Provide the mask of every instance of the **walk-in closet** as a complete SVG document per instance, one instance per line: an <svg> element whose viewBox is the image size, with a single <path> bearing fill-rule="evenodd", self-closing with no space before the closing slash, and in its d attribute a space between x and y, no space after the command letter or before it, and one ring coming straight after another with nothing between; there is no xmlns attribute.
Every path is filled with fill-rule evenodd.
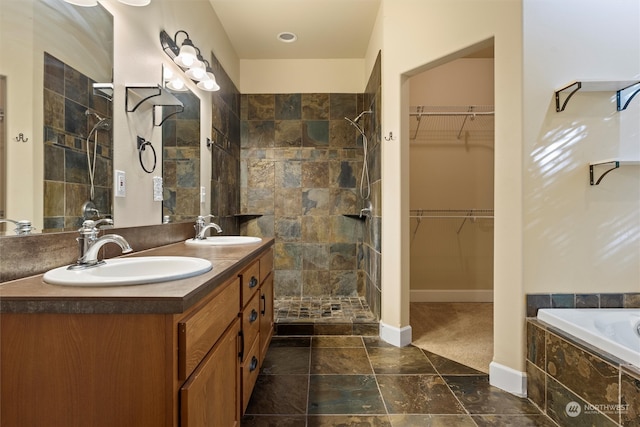
<svg viewBox="0 0 640 427"><path fill-rule="evenodd" d="M471 56L457 59L427 70L411 78L410 85L409 131L410 157L410 257L411 320L414 344L486 373L493 354L493 252L494 206L493 193L494 165L494 93L493 48Z"/></svg>

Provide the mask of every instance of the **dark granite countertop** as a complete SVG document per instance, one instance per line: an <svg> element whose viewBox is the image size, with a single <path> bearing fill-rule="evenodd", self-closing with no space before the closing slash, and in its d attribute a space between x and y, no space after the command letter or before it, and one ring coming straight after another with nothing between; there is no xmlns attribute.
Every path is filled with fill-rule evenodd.
<svg viewBox="0 0 640 427"><path fill-rule="evenodd" d="M212 261L213 270L198 276L179 280L142 285L104 287L85 287L52 285L43 281L43 275L38 275L12 281L0 283L0 313L53 313L106 314L167 314L183 312L252 262L263 252L273 245L274 239L264 239L259 243L233 246L201 247L188 246L181 242L133 253L127 256L187 256L203 258Z"/></svg>

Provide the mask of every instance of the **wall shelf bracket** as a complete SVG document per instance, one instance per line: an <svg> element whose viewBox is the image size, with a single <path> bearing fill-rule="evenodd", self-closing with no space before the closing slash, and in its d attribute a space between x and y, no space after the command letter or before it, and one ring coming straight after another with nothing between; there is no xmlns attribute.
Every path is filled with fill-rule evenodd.
<svg viewBox="0 0 640 427"><path fill-rule="evenodd" d="M127 113L135 112L142 104L148 104L152 106L153 110L153 122L154 126L160 126L170 117L184 111L184 105L173 95L165 89L159 86L126 86L126 101L125 106ZM164 107L175 107L172 111L166 112Z"/></svg>
<svg viewBox="0 0 640 427"><path fill-rule="evenodd" d="M621 166L630 165L640 165L640 161L632 160L604 160L602 161L593 162L589 164L590 184L593 185L599 185L603 178L608 174ZM596 168L600 169L603 168L608 168L603 172L602 172L596 179Z"/></svg>
<svg viewBox="0 0 640 427"><path fill-rule="evenodd" d="M617 104L617 111L622 111L626 109L632 99L640 90L640 81L636 80L628 81L574 81L555 91L556 112L564 111L571 97L579 90L593 92L616 92Z"/></svg>

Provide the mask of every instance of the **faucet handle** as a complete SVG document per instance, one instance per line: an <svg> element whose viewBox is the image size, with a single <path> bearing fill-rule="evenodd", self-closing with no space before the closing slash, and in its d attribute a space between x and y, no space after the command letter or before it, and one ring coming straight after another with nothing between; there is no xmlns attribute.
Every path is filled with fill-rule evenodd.
<svg viewBox="0 0 640 427"><path fill-rule="evenodd" d="M36 229L31 225L31 220L18 220L18 221L6 218L0 219L0 223L12 223L16 225L14 232L18 235L24 235L29 234Z"/></svg>
<svg viewBox="0 0 640 427"><path fill-rule="evenodd" d="M113 220L109 218L104 218L96 221L92 220L85 220L82 224L81 228L78 230L80 234L95 234L99 231L98 226L101 224L106 224L100 228L113 228Z"/></svg>
<svg viewBox="0 0 640 427"><path fill-rule="evenodd" d="M205 219L210 218L215 218L215 215L211 214L207 214L209 215L199 216L198 216L196 221L202 224L204 224Z"/></svg>

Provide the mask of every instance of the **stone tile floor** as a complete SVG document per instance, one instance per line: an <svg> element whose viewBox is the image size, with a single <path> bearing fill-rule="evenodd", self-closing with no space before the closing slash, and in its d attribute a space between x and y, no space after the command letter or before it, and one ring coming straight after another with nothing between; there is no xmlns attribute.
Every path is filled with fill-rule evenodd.
<svg viewBox="0 0 640 427"><path fill-rule="evenodd" d="M408 427L435 426L446 427L525 426L545 427L557 426L526 399L519 398L488 385L488 375L413 346L397 348L385 343L375 336L318 335L314 336L275 336L268 351L242 423L242 427L326 427L331 426L352 427Z"/></svg>

